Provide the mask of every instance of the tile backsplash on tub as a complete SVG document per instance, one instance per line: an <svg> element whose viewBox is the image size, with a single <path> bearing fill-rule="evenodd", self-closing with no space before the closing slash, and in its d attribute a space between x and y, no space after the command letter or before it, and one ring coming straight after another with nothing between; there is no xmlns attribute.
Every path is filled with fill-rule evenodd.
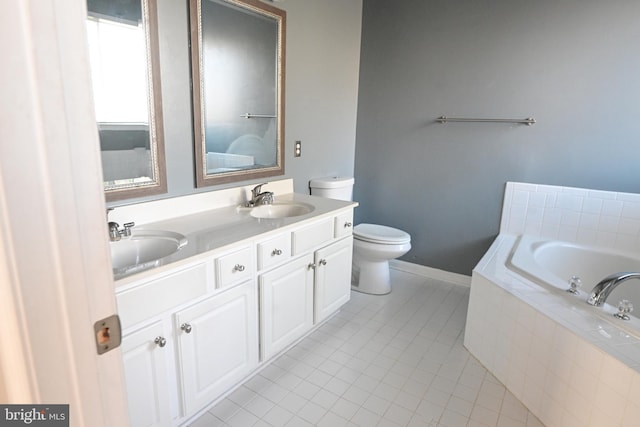
<svg viewBox="0 0 640 427"><path fill-rule="evenodd" d="M506 185L501 222L500 233L519 235L526 234L586 245L610 248L627 252L640 252L640 194L624 193L525 183L509 182Z"/></svg>

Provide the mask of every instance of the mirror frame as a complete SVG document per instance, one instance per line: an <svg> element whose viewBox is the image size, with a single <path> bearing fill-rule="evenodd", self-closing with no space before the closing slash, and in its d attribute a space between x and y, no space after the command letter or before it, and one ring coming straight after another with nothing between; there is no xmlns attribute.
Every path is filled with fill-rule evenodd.
<svg viewBox="0 0 640 427"><path fill-rule="evenodd" d="M105 188L105 197L108 202L167 193L166 162L165 152L160 73L157 0L140 0L143 13L146 43L148 92L149 114L149 130L151 162L153 171L153 182L141 184L128 184L110 188Z"/></svg>
<svg viewBox="0 0 640 427"><path fill-rule="evenodd" d="M203 83L202 76L204 75L202 55L202 21L201 9L202 1L212 0L189 0L190 12L190 26L192 78L193 122L195 153L196 187L216 185L284 174L284 164L285 70L286 12L257 0L219 0L218 3L224 3L270 17L275 19L278 24L278 35L277 58L276 122L277 126L276 139L276 165L269 167L207 174L206 159L205 118Z"/></svg>

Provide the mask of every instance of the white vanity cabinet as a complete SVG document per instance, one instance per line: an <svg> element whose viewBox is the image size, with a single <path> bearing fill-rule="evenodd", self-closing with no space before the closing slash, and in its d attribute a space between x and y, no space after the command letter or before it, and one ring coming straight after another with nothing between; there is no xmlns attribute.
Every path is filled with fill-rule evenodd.
<svg viewBox="0 0 640 427"><path fill-rule="evenodd" d="M171 345L171 332L162 321L157 321L135 332L126 335L122 341L122 351L130 422L132 426L172 426L170 381Z"/></svg>
<svg viewBox="0 0 640 427"><path fill-rule="evenodd" d="M195 304L176 313L174 327L177 333L179 368L186 415L194 413L212 401L255 369L258 364L258 331L256 286L254 280L249 280L222 293Z"/></svg>
<svg viewBox="0 0 640 427"><path fill-rule="evenodd" d="M349 300L352 252L351 226L353 211L351 207L324 213L320 216L274 229L270 228L236 243L186 258L174 267L144 273L119 282L116 298L124 334L122 346L131 424L137 426L184 426L201 411L218 400L270 359L310 332L314 326L325 320Z"/></svg>

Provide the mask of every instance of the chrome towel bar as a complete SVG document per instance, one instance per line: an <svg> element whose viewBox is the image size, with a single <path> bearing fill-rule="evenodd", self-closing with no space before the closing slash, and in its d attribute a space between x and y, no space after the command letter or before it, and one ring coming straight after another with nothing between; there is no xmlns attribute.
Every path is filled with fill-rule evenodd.
<svg viewBox="0 0 640 427"><path fill-rule="evenodd" d="M504 123L513 123L526 124L530 126L536 123L535 119L531 117L524 119L511 119L493 118L495 119L487 118L454 118L445 116L441 116L436 120L440 123L455 122L481 122Z"/></svg>
<svg viewBox="0 0 640 427"><path fill-rule="evenodd" d="M253 114L250 113L246 113L242 115L239 117L248 119L253 118L276 118L276 116L274 115Z"/></svg>

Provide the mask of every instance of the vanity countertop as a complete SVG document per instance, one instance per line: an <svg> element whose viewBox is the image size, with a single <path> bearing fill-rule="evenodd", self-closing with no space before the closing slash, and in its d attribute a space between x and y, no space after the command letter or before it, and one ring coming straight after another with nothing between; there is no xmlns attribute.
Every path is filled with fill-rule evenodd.
<svg viewBox="0 0 640 427"><path fill-rule="evenodd" d="M339 211L349 209L358 206L357 202L337 200L295 193L277 195L275 203L302 203L314 206L313 211L302 215L275 219L255 218L249 214L251 209L236 205L218 208L155 222L147 223L133 229L148 230L162 230L183 234L189 242L176 253L156 261L153 266L141 269L133 269L126 273L115 276L116 287L124 286L147 275L155 274L161 270L172 268L174 264L232 244L236 244L249 239L275 232L282 228L333 215Z"/></svg>

